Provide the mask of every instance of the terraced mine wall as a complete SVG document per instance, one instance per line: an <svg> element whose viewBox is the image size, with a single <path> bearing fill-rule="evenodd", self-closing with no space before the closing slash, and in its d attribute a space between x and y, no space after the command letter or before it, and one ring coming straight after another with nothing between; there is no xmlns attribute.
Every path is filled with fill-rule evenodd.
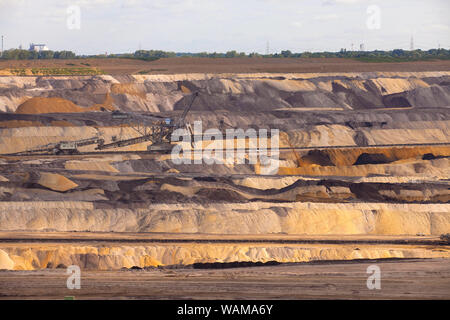
<svg viewBox="0 0 450 320"><path fill-rule="evenodd" d="M72 77L0 77L0 111L23 113L79 112L119 109L123 111L139 111L160 112L184 109L186 96L195 91L201 94L193 109L204 111L209 110L248 111L254 112L286 108L346 110L364 110L376 108L408 108L415 107L432 108L448 106L450 97L449 87L450 79L450 72L418 72L414 73L400 72L384 73L300 74L208 74L109 76L105 75Z"/></svg>
<svg viewBox="0 0 450 320"><path fill-rule="evenodd" d="M111 232L132 232L204 234L218 234L240 235L273 234L309 235L439 235L446 232L450 223L447 204L405 204L383 203L275 203L267 202L235 203L219 203L204 205L186 204L165 204L151 205L146 209L96 209L94 203L80 202L9 202L1 205L0 223L2 227L1 231L30 231Z"/></svg>
<svg viewBox="0 0 450 320"><path fill-rule="evenodd" d="M254 74L61 77L0 77L0 155L0 219L0 269L26 269L54 268L77 264L84 268L101 270L200 263L245 261L258 262L301 262L319 260L398 258L449 258L449 246L432 244L394 245L382 242L393 237L439 238L441 234L450 233L450 191L448 179L450 175L450 72L421 72L414 73L272 74ZM280 129L280 150L279 171L269 176L261 176L258 164L243 163L175 165L168 155L146 154L149 142L111 150L110 154L99 153L91 146L81 147L81 155L59 156L44 155L14 156L4 154L20 152L50 143L90 138L98 135L110 143L114 137L131 138L140 135L125 123L112 120L111 111L147 112L164 117L177 117L191 99L193 92L201 93L188 116L190 122L202 120L204 129L224 127ZM233 243L163 243L135 242L131 233L147 235L185 235L194 240L202 234L218 240L231 235ZM274 241L285 236L336 239L357 236L361 244L335 244L282 243ZM44 243L12 240L18 232L33 234L64 232L66 238ZM124 235L125 239L117 242L107 241L77 242L74 238L78 232ZM370 245L364 242L369 236L379 239L382 243ZM257 242L262 236L276 240L264 243ZM243 236L255 241L238 243Z"/></svg>
<svg viewBox="0 0 450 320"><path fill-rule="evenodd" d="M369 246L322 245L257 244L164 244L148 245L142 244L102 245L84 245L75 243L70 245L52 244L34 244L23 246L4 244L0 250L0 261L3 269L30 270L36 270L48 268L65 268L70 265L79 265L82 269L93 270L117 270L136 267L143 268L161 266L173 266L182 265L187 266L201 262L263 262L277 261L283 263L335 260L406 258L450 258L449 254L442 249L433 251L418 247L385 245Z"/></svg>

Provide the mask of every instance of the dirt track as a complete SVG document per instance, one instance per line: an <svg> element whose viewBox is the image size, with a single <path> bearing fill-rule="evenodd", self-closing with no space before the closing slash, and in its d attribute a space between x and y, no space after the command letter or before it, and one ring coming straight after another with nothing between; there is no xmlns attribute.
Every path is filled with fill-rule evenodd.
<svg viewBox="0 0 450 320"><path fill-rule="evenodd" d="M75 296L75 299L118 299L122 298L149 299L328 299L450 299L450 265L446 259L429 259L427 260L410 260L400 261L376 260L369 262L348 262L308 263L274 266L222 269L168 269L162 268L154 269L105 272L91 271L81 271L81 290L70 290L66 288L67 275L65 269L34 271L0 271L0 299L62 299L66 296ZM375 264L381 268L381 290L369 290L366 285L368 276L367 267Z"/></svg>
<svg viewBox="0 0 450 320"><path fill-rule="evenodd" d="M450 61L443 60L393 63L366 63L350 59L330 58L265 58L189 58L166 58L151 62L127 59L85 59L63 60L34 60L0 61L0 69L11 68L59 68L82 67L95 67L103 71L107 74L118 75L134 74L141 72L151 74L205 73L259 73L263 72L276 73L312 73L335 72L379 72L386 71L391 72L450 71Z"/></svg>
<svg viewBox="0 0 450 320"><path fill-rule="evenodd" d="M420 245L430 245L447 247L449 243L445 242L434 236L384 236L362 235L343 235L335 236L331 235L323 236L297 235L278 234L256 235L205 234L184 234L162 233L123 233L73 232L0 232L0 243L14 243L19 244L40 242L45 243L91 243L95 242L134 243L275 243L298 244L341 244L345 245L358 244L367 244Z"/></svg>

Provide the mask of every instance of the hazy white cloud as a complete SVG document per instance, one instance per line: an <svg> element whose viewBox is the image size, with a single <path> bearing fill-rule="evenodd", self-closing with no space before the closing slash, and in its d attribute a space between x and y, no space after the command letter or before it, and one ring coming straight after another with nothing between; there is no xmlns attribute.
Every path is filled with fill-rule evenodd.
<svg viewBox="0 0 450 320"><path fill-rule="evenodd" d="M114 0L74 0L76 1L71 1L67 4L73 5L77 5L87 7L103 6L108 5L112 5L117 3L120 1Z"/></svg>
<svg viewBox="0 0 450 320"><path fill-rule="evenodd" d="M339 16L338 15L334 13L329 13L331 14L323 14L314 16L314 20L324 21L325 20L331 20L339 18Z"/></svg>
<svg viewBox="0 0 450 320"><path fill-rule="evenodd" d="M363 2L365 0L334 0L335 3L342 4L354 4L359 2Z"/></svg>
<svg viewBox="0 0 450 320"><path fill-rule="evenodd" d="M428 27L431 29L446 31L450 31L450 27L449 25L441 24L433 24ZM450 33L449 35L449 40L450 38Z"/></svg>
<svg viewBox="0 0 450 320"><path fill-rule="evenodd" d="M323 3L324 5L328 5L345 4L354 4L361 3L366 1L368 0L323 0L322 4Z"/></svg>
<svg viewBox="0 0 450 320"><path fill-rule="evenodd" d="M142 0L0 0L0 32L6 36L6 47L15 47L33 42L43 42L55 50L67 49L82 53L92 54L102 52L131 52L140 48L190 52L235 50L265 52L267 40L273 52L288 49L292 51L338 50L356 44L365 43L367 49L409 48L409 37L414 34L416 45L423 48L435 46L439 43L446 47L450 34L448 19L450 12L450 0L398 0L394 1L368 0ZM381 11L381 29L367 30L367 6L377 4ZM67 6L78 5L81 11L81 30L71 30L67 28Z"/></svg>

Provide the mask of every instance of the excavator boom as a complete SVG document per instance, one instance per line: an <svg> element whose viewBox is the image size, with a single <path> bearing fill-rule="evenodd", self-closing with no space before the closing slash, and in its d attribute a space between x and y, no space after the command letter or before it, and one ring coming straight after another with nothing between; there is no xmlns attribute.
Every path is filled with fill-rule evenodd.
<svg viewBox="0 0 450 320"><path fill-rule="evenodd" d="M184 109L183 113L180 118L178 122L178 127L182 127L184 126L186 117L188 113L192 107L192 106L199 94L198 92L195 92L192 99L190 104Z"/></svg>

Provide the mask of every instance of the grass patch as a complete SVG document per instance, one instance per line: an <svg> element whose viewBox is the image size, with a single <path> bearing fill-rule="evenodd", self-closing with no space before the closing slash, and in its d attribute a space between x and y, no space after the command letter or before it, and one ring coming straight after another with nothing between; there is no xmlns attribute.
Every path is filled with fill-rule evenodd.
<svg viewBox="0 0 450 320"><path fill-rule="evenodd" d="M151 70L146 70L138 71L137 74L144 75L149 74L153 72L161 72L168 71L168 69L149 69Z"/></svg>
<svg viewBox="0 0 450 320"><path fill-rule="evenodd" d="M65 75L100 75L107 74L103 71L95 68L71 67L65 68L30 68L32 69L24 68L12 68L8 70L12 75L17 76L28 76L32 75L37 76Z"/></svg>
<svg viewBox="0 0 450 320"><path fill-rule="evenodd" d="M14 75L20 76L24 76L28 75L26 73L26 69L22 68L23 69L17 68L13 69L8 70Z"/></svg>
<svg viewBox="0 0 450 320"><path fill-rule="evenodd" d="M94 68L87 68L80 67L76 68L32 68L30 72L34 75L98 75L105 74L105 72Z"/></svg>

